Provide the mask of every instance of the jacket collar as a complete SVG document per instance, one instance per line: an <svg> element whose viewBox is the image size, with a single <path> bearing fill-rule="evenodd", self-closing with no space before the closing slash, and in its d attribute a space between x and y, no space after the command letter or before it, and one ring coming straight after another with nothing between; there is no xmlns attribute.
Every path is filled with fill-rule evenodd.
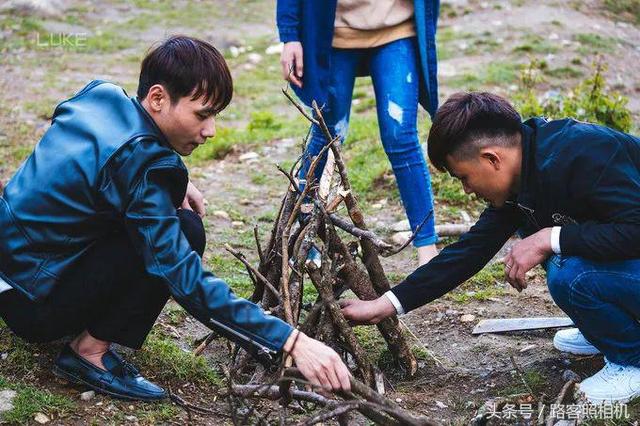
<svg viewBox="0 0 640 426"><path fill-rule="evenodd" d="M168 141L162 132L146 109L141 105L140 99L136 96L131 98L132 101L141 113L145 120L150 126L158 138L159 142L163 145L167 147L172 149L172 148Z"/></svg>
<svg viewBox="0 0 640 426"><path fill-rule="evenodd" d="M532 190L534 186L535 172L535 123L533 118L522 123L521 129L522 167L521 165L520 185L518 193L516 194L514 202L521 206L533 209L535 208L535 198Z"/></svg>

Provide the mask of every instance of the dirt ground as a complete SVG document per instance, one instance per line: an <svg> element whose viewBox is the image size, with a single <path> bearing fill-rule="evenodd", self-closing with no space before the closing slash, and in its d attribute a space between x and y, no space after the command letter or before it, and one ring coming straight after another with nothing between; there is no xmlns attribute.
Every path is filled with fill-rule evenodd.
<svg viewBox="0 0 640 426"><path fill-rule="evenodd" d="M20 16L0 4L0 182L6 182L48 126L54 106L95 77L117 82L134 94L140 59L150 44L172 33L187 33L213 41L229 59L236 82L237 93L232 106L220 119L218 126L244 131L252 112L264 107L286 122L297 122L301 119L280 94L278 55L266 53L264 48L276 44L274 2L261 0L226 1L220 0L167 2L160 0L110 1L60 0L53 15L39 15L29 10ZM553 330L471 336L471 329L481 319L529 316L563 316L548 294L542 270L534 271L527 290L519 294L496 275L481 283L468 283L460 289L401 318L417 348L428 348L439 362L421 352L418 374L408 379L393 363L380 361L388 379L387 396L407 408L448 425L468 424L485 402L503 398L531 403L512 358L537 399L552 403L566 381L567 369L584 378L596 372L604 364L601 357L575 357L561 354L552 347ZM489 65L506 70L529 61L532 56L544 59L554 68L573 67L576 71L560 78L551 76L540 86L540 93L571 87L587 74L598 53L607 66L606 77L610 86L628 98L636 135L640 116L640 29L632 18L611 13L599 0L577 2L520 0L488 2L454 0L443 3L439 30L441 99L465 87L464 75L485 75ZM204 262L242 294L247 293L248 277L222 248L226 242L256 260L251 230L256 223L264 240L287 183L274 164L290 164L297 156L303 132L263 139L241 138L227 155L188 161L193 182L202 190L208 203L206 223L208 246ZM63 383L48 370L61 344L20 346L5 327L0 330L0 338L9 352L19 346L33 356L23 367L0 359L0 375L8 380L32 385L73 401L70 407L59 411L40 404L37 411L47 414L50 424L228 424L232 422L227 404L217 400L224 391L224 380L217 385L195 385L185 378L166 376L148 366L143 372L188 400L215 413L201 416L168 403L162 407L111 400L98 395L86 402L78 398L85 389ZM390 226L405 217L397 197L374 191L374 195L361 194L370 225L378 232L391 238ZM207 329L185 316L175 317L176 305L169 305L155 326L180 348L191 352L194 340L206 334ZM474 217L479 213L478 204L456 204L436 191L436 220L463 221L463 211ZM384 261L384 267L394 283L399 281L416 267L415 254L409 249ZM509 73L473 81L475 87L510 95L518 79ZM209 366L218 372L228 358L226 343L215 341L203 354ZM83 46L63 49L45 37L62 33L79 35ZM638 424L640 408L631 406L629 419L614 424ZM501 424L535 424L535 419L518 418ZM33 412L21 421L35 423Z"/></svg>

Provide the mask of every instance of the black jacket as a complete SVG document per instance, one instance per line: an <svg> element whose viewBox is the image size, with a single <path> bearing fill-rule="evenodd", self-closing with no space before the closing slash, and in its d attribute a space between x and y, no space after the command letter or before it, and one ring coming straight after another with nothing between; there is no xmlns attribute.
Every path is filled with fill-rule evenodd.
<svg viewBox="0 0 640 426"><path fill-rule="evenodd" d="M517 230L523 235L529 235L545 227L561 226L560 247L563 256L577 256L600 261L640 258L640 138L601 126L568 119L552 121L536 118L523 123L521 187L516 198L501 208L487 207L474 226L455 243L448 246L429 263L419 268L392 290L407 312L438 298L461 284L483 268Z"/></svg>

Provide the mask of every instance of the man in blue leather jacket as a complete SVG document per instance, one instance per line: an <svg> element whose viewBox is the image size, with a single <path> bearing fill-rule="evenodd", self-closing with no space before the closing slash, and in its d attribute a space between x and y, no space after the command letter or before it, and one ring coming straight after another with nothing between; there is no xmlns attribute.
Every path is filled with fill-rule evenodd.
<svg viewBox="0 0 640 426"><path fill-rule="evenodd" d="M516 231L523 239L514 244L505 259L505 274L509 283L520 292L527 287L524 274L540 263L546 270L549 292L558 306L573 320L576 328L558 331L553 346L562 351L583 355L604 354L605 368L580 383L580 390L594 403L622 403L640 396L640 203L640 138L605 127L569 119L549 121L535 117L522 123L520 116L506 100L488 93L457 93L438 109L428 139L429 157L435 166L461 180L465 192L475 194L490 204L469 232L447 247L429 263L419 268L385 295L373 301L348 300L342 304L345 317L355 322L375 323L388 316L410 311L438 298L455 288L480 270Z"/></svg>
<svg viewBox="0 0 640 426"><path fill-rule="evenodd" d="M140 348L167 300L171 296L204 325L235 341L263 362L272 362L283 350L291 355L303 374L312 382L326 388L349 389L349 371L333 350L301 333L279 319L265 314L257 305L233 295L226 283L201 267L205 242L202 195L189 181L187 170L179 156L186 156L215 135L215 115L226 107L232 98L232 78L223 57L211 44L192 38L175 35L149 53L142 63L137 97L129 98L121 87L102 81L93 81L74 96L56 106L51 127L5 187L0 202L0 316L15 333L29 341L46 342L70 335L75 336L55 362L54 371L63 377L117 397L155 401L166 396L165 390L143 378L139 372L110 348L112 342L133 348Z"/></svg>

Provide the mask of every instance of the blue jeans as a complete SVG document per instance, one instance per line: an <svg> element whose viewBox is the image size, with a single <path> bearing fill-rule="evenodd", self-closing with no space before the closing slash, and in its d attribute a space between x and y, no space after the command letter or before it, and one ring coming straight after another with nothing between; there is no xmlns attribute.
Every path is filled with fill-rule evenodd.
<svg viewBox="0 0 640 426"><path fill-rule="evenodd" d="M574 322L586 338L606 356L608 360L618 364L640 366L640 279L640 259L609 262L598 262L579 257L563 257L555 255L546 260L547 280L550 293L556 303Z"/></svg>
<svg viewBox="0 0 640 426"><path fill-rule="evenodd" d="M395 175L401 198L412 230L416 229L433 208L433 201L430 176L418 138L417 127L417 114L419 87L418 83L419 75L417 44L416 38L405 38L375 48L363 49L332 49L331 70L332 79L328 88L328 104L323 106L322 113L332 135L339 135L343 142L347 134L354 84L357 73L363 67L367 67L371 75L375 93L378 121L382 143ZM299 173L300 179L305 179L310 163L310 158L316 156L327 142L322 132L317 126L313 126L307 149L307 155ZM423 226L413 242L416 247L430 245L437 241L433 215ZM316 168L315 177L319 181L326 159L326 155Z"/></svg>

